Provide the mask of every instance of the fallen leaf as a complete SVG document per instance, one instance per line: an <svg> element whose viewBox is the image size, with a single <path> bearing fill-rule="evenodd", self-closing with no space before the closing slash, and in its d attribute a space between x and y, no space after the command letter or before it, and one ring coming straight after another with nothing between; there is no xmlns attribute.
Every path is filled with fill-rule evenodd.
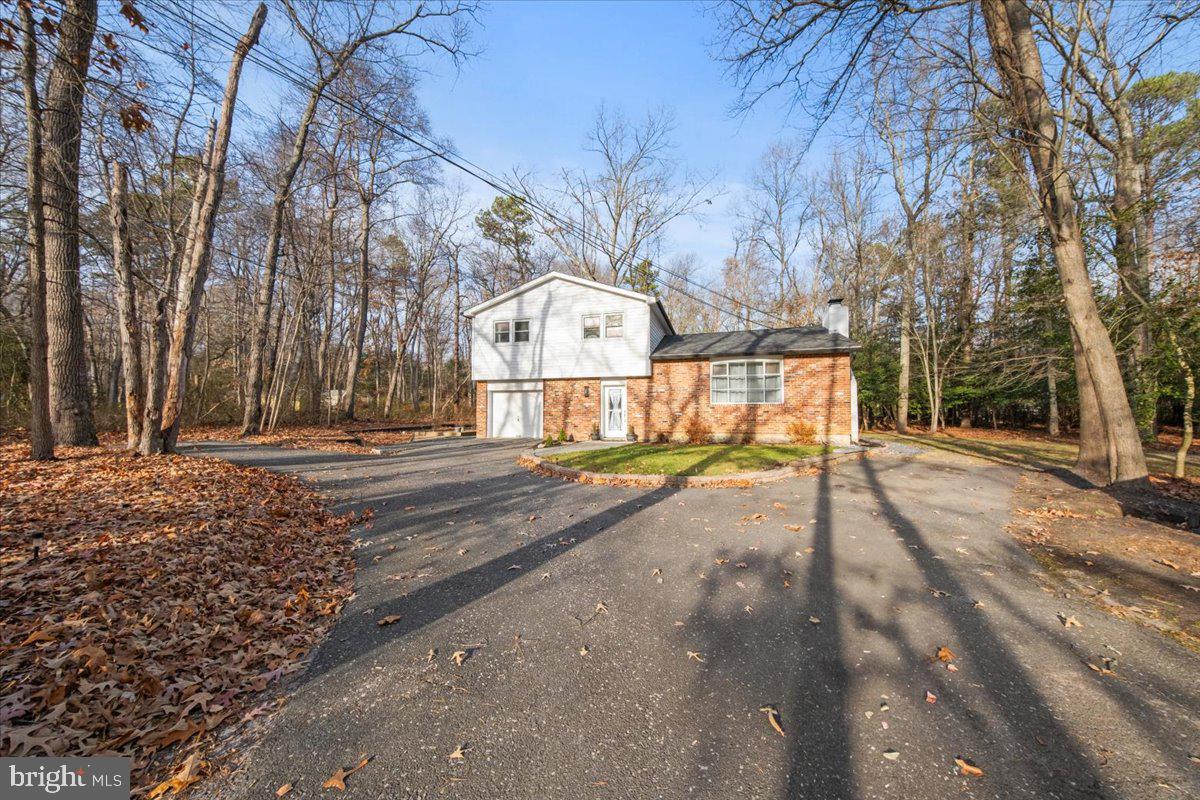
<svg viewBox="0 0 1200 800"><path fill-rule="evenodd" d="M452 653L451 659L456 666L461 666L468 656L466 651L459 650Z"/></svg>
<svg viewBox="0 0 1200 800"><path fill-rule="evenodd" d="M786 524L782 526L787 530L793 532L798 532L804 529L804 525L800 524Z"/></svg>
<svg viewBox="0 0 1200 800"><path fill-rule="evenodd" d="M152 799L159 797L169 791L173 794L177 794L200 780L199 771L205 764L199 760L199 753L194 753L187 758L176 772L169 778L151 789L147 796Z"/></svg>
<svg viewBox="0 0 1200 800"><path fill-rule="evenodd" d="M332 788L341 791L346 791L345 779L354 773L366 766L371 757L363 756L357 765L349 769L341 768L337 769L325 782L322 787L326 789Z"/></svg>
<svg viewBox="0 0 1200 800"><path fill-rule="evenodd" d="M772 505L774 509L781 510L786 510L787 506L779 502L773 502Z"/></svg>
<svg viewBox="0 0 1200 800"><path fill-rule="evenodd" d="M700 653L696 651L687 651L687 658L701 663L705 663L705 660L702 658Z"/></svg>
<svg viewBox="0 0 1200 800"><path fill-rule="evenodd" d="M938 698L935 694L927 690L925 697L927 703L934 704L936 703Z"/></svg>
<svg viewBox="0 0 1200 800"><path fill-rule="evenodd" d="M962 775L973 777L981 777L985 774L983 770L960 757L955 757L954 762L960 770Z"/></svg>
<svg viewBox="0 0 1200 800"><path fill-rule="evenodd" d="M1075 627L1082 627L1082 624L1072 615L1067 615L1063 613L1059 613L1057 616L1062 623L1064 627L1068 628Z"/></svg>
<svg viewBox="0 0 1200 800"><path fill-rule="evenodd" d="M453 752L448 757L449 760L454 761L465 761L465 751L470 748L468 743L464 743L457 746Z"/></svg>
<svg viewBox="0 0 1200 800"><path fill-rule="evenodd" d="M377 626L385 626L393 624L401 619L401 615L388 615L377 620Z"/></svg>
<svg viewBox="0 0 1200 800"><path fill-rule="evenodd" d="M821 624L821 619L815 616L809 616L809 622L814 625L818 625Z"/></svg>
<svg viewBox="0 0 1200 800"><path fill-rule="evenodd" d="M899 751L892 749L886 749L882 754L886 759L894 761L899 759L900 755Z"/></svg>
<svg viewBox="0 0 1200 800"><path fill-rule="evenodd" d="M1155 563L1165 566L1171 569L1176 571L1180 570L1180 565L1176 563L1165 558L1158 558L1154 559Z"/></svg>
<svg viewBox="0 0 1200 800"><path fill-rule="evenodd" d="M782 736L786 736L785 732L781 724L781 718L779 713L775 706L771 705L760 707L759 711L765 713L772 728Z"/></svg>
<svg viewBox="0 0 1200 800"><path fill-rule="evenodd" d="M939 646L936 651L935 656L937 660L944 662L950 662L956 658L955 654L947 647L943 646Z"/></svg>
<svg viewBox="0 0 1200 800"><path fill-rule="evenodd" d="M286 783L277 788L275 792L275 797L282 797L292 791L293 787L293 783Z"/></svg>
<svg viewBox="0 0 1200 800"><path fill-rule="evenodd" d="M590 651L589 647L586 645L584 645L579 648L579 656L583 657L588 655Z"/></svg>

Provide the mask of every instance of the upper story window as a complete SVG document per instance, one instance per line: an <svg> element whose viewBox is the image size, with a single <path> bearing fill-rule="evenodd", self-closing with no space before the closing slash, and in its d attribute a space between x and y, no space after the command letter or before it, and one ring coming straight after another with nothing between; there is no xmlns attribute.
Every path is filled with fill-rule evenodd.
<svg viewBox="0 0 1200 800"><path fill-rule="evenodd" d="M605 338L623 338L623 313L585 314L582 318L582 339L587 340Z"/></svg>
<svg viewBox="0 0 1200 800"><path fill-rule="evenodd" d="M494 322L494 343L521 343L530 341L530 320L505 320Z"/></svg>
<svg viewBox="0 0 1200 800"><path fill-rule="evenodd" d="M601 335L601 316L597 314L593 315L584 315L582 322L583 340L594 339L599 339Z"/></svg>
<svg viewBox="0 0 1200 800"><path fill-rule="evenodd" d="M777 360L741 360L717 362L711 364L710 399L712 404L775 404L783 402L782 370L781 362Z"/></svg>
<svg viewBox="0 0 1200 800"><path fill-rule="evenodd" d="M610 313L605 315L605 338L623 338L623 313Z"/></svg>

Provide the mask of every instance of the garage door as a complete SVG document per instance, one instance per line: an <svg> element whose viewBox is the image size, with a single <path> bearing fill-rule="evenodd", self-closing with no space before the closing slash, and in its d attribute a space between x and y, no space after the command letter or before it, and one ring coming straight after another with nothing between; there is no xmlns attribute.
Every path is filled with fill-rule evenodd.
<svg viewBox="0 0 1200 800"><path fill-rule="evenodd" d="M489 401L488 410L489 416L490 436L497 438L540 438L542 423L542 391L496 391L489 393Z"/></svg>

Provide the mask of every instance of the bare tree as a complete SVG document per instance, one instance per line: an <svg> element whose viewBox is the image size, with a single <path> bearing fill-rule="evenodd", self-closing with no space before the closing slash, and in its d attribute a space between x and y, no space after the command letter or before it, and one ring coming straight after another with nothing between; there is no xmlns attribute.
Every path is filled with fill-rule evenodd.
<svg viewBox="0 0 1200 800"><path fill-rule="evenodd" d="M97 0L67 0L59 26L57 51L50 69L43 110L44 220L45 230L49 377L51 420L57 442L71 445L93 445L97 444L86 355L80 267L79 174L84 93L96 24Z"/></svg>
<svg viewBox="0 0 1200 800"><path fill-rule="evenodd" d="M1063 157L1059 126L1045 87L1042 62L1028 7L1018 0L983 0L982 9L994 60L1007 91L1007 95L1036 176L1040 206L1051 240L1072 328L1078 347L1077 372L1082 408L1090 408L1091 401L1081 399L1087 394L1094 396L1099 427L1081 433L1081 450L1076 467L1084 474L1109 482L1143 481L1147 474L1144 455L1112 343L1098 312L1087 268L1083 240L1076 211L1075 191Z"/></svg>
<svg viewBox="0 0 1200 800"><path fill-rule="evenodd" d="M635 264L657 257L661 238L670 223L694 212L712 198L708 180L691 175L680 175L672 153L673 120L664 112L651 113L640 123L632 123L621 114L600 108L586 148L600 160L598 172L564 170L559 177L560 186L550 190L534 187L528 178L520 178L524 195L535 199L538 207L552 209L552 214L538 216L542 232L574 270L587 277L615 284L624 283Z"/></svg>
<svg viewBox="0 0 1200 800"><path fill-rule="evenodd" d="M223 196L227 155L242 68L247 55L257 43L267 14L266 5L259 3L247 30L234 47L221 106L219 120L212 132L200 170L180 273L175 288L176 304L169 351L166 357L166 384L162 417L163 432L162 443L166 449L173 449L178 435L197 318L208 272L216 220Z"/></svg>
<svg viewBox="0 0 1200 800"><path fill-rule="evenodd" d="M283 0L291 21L309 48L314 62L315 81L308 89L307 101L298 122L290 153L277 176L256 302L244 396L243 436L261 430L263 374L286 205L298 170L305 157L308 138L318 107L327 90L338 78L346 66L360 51L393 36L408 36L431 49L439 50L456 58L460 56L464 32L456 18L473 12L473 6L458 3L432 7L417 2L395 24L373 29L379 5L373 2L353 8L352 32L335 45L325 44L321 6L317 3L307 8L303 18L297 0ZM437 22L451 22L449 32L438 30Z"/></svg>
<svg viewBox="0 0 1200 800"><path fill-rule="evenodd" d="M25 104L27 140L26 169L28 200L27 222L28 250L28 284L31 310L30 315L31 341L29 361L30 415L29 429L32 458L36 460L54 459L54 441L51 423L46 296L46 255L43 198L42 113L36 82L37 56L36 32L30 3L19 3L23 42L22 79Z"/></svg>
<svg viewBox="0 0 1200 800"><path fill-rule="evenodd" d="M114 274L117 280L117 294L119 318L119 337L126 413L127 449L137 449L142 437L143 409L143 380L140 325L137 307L137 294L134 281L132 244L128 224L128 173L122 162L114 162L112 166L110 202L110 217L112 229Z"/></svg>

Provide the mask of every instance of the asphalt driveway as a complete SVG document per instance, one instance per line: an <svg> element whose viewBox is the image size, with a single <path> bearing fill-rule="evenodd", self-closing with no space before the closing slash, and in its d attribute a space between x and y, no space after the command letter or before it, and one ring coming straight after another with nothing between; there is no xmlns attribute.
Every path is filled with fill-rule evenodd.
<svg viewBox="0 0 1200 800"><path fill-rule="evenodd" d="M303 475L351 509L374 508L373 526L360 532L358 592L290 699L229 781L209 790L219 797L270 798L281 784L294 784L290 797L341 796L320 786L336 769L373 759L346 780L346 798L947 798L1183 798L1200 794L1200 659L1168 639L1044 587L1039 568L1005 532L1016 470L947 454L876 454L813 476L745 490L641 489L578 485L534 476L513 464L522 444L467 440L419 442L378 458L211 443L194 451ZM777 707L786 736L774 731L761 707ZM983 769L983 777L961 776L956 756ZM953 671L933 657L939 646L954 652ZM1092 671L1108 657L1113 675ZM1081 623L1066 628L1059 613Z"/></svg>

